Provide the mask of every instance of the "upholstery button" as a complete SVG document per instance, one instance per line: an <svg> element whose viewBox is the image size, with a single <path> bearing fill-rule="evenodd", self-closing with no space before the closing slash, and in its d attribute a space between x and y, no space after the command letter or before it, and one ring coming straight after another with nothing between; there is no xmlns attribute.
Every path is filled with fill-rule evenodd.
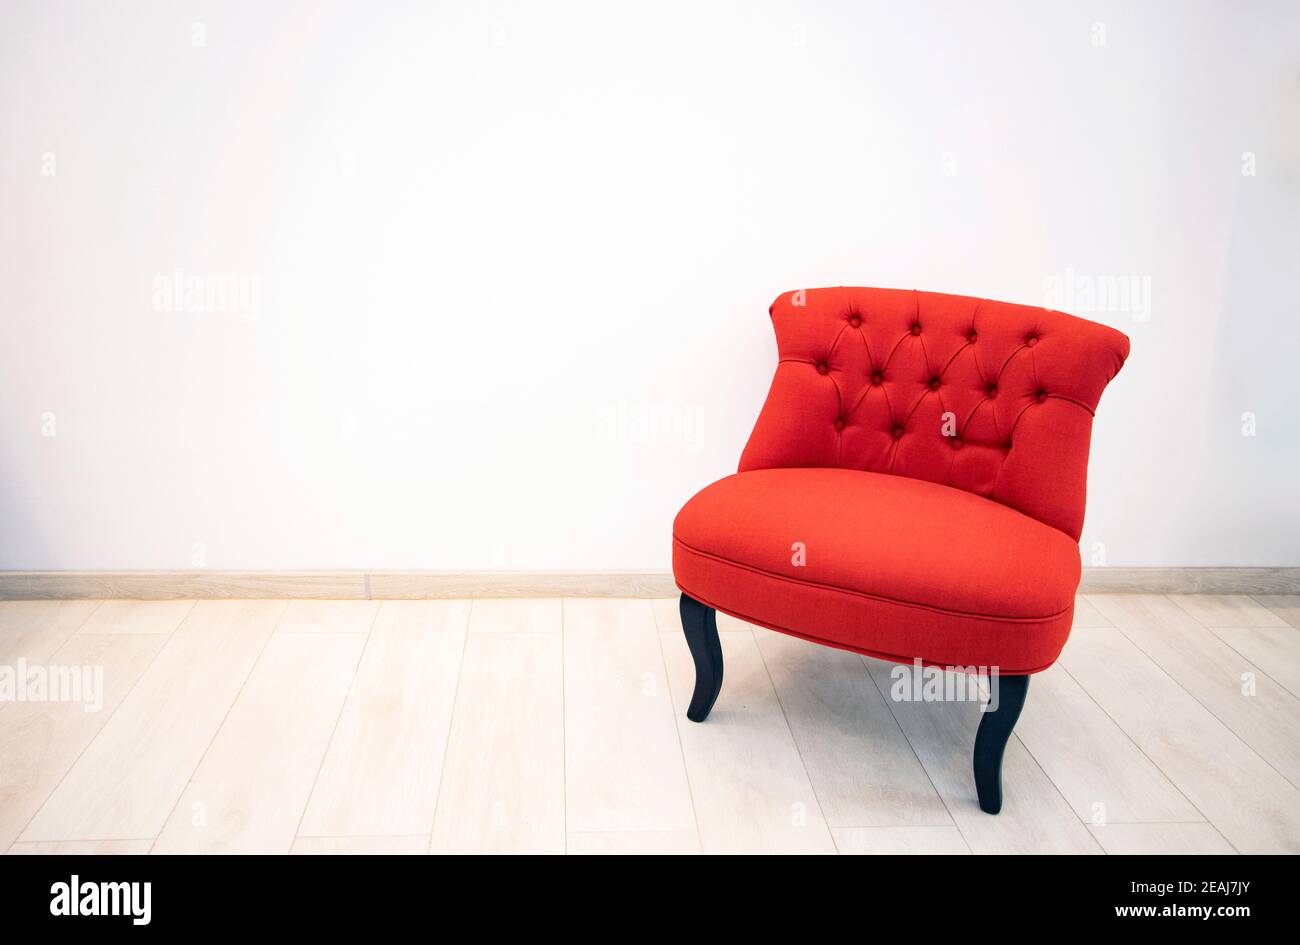
<svg viewBox="0 0 1300 945"><path fill-rule="evenodd" d="M968 339L969 343L973 344L977 341L977 337L978 337L976 332L973 331L969 334Z"/></svg>
<svg viewBox="0 0 1300 945"><path fill-rule="evenodd" d="M1040 389L1036 394L1036 399L1038 403L1042 403L1047 399L1048 395L1046 391Z"/></svg>
<svg viewBox="0 0 1300 945"><path fill-rule="evenodd" d="M883 375L879 372L873 372L870 376L870 381L873 386L880 386L883 381Z"/></svg>
<svg viewBox="0 0 1300 945"><path fill-rule="evenodd" d="M849 318L849 323L851 327L856 328L860 326L861 322L861 318L855 315Z"/></svg>
<svg viewBox="0 0 1300 945"><path fill-rule="evenodd" d="M960 449L963 445L962 439L958 437L951 437L951 443L952 447L956 449Z"/></svg>
<svg viewBox="0 0 1300 945"><path fill-rule="evenodd" d="M998 393L998 389L997 385L992 383L986 386L986 393L989 398L995 398Z"/></svg>
<svg viewBox="0 0 1300 945"><path fill-rule="evenodd" d="M1026 337L1025 343L1027 347L1031 347L1035 346L1038 341L1038 336L1035 334L1031 334Z"/></svg>
<svg viewBox="0 0 1300 945"><path fill-rule="evenodd" d="M921 332L921 327L919 323L913 323L910 327L910 333L914 336L918 336Z"/></svg>
<svg viewBox="0 0 1300 945"><path fill-rule="evenodd" d="M899 426L895 426L893 429L892 434L895 439L901 438L904 432L903 427Z"/></svg>
<svg viewBox="0 0 1300 945"><path fill-rule="evenodd" d="M816 366L818 373L824 375L828 373L829 369L827 363L823 362L818 362Z"/></svg>
<svg viewBox="0 0 1300 945"><path fill-rule="evenodd" d="M845 420L842 418L837 418L834 424L835 429L838 431L842 431L845 426Z"/></svg>
<svg viewBox="0 0 1300 945"><path fill-rule="evenodd" d="M932 390L938 390L941 385L941 379L937 376L931 378L929 382L929 388Z"/></svg>

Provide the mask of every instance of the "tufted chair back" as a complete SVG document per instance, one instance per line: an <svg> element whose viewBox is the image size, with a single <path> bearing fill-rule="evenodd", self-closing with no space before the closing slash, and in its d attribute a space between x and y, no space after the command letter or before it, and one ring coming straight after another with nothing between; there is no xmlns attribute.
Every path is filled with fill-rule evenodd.
<svg viewBox="0 0 1300 945"><path fill-rule="evenodd" d="M1084 515L1087 461L1093 415L1103 389L1122 367L1129 350L1128 337L1108 327L1048 309L945 294L889 289L838 287L784 293L770 307L780 357L771 389L741 459L739 470L790 467L843 467L923 479L974 493L1018 510L1079 539Z"/></svg>

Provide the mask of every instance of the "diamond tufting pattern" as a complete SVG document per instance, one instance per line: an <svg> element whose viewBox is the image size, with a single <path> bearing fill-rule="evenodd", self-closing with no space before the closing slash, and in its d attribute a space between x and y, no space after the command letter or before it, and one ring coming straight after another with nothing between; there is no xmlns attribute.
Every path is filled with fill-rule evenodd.
<svg viewBox="0 0 1300 945"><path fill-rule="evenodd" d="M1056 311L961 296L905 290L836 287L785 293L770 308L780 356L772 387L740 462L739 470L799 467L849 468L921 479L961 489L1009 506L1077 538L1082 527L1088 450L1093 414L1103 389L1124 363L1129 339L1113 329Z"/></svg>

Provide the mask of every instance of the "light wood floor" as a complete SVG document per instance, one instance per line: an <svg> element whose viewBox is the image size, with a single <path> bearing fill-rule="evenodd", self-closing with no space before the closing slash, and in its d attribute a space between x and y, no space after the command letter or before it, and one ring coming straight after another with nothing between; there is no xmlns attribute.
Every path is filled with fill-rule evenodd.
<svg viewBox="0 0 1300 945"><path fill-rule="evenodd" d="M91 713L76 702L0 702L0 849L13 853L249 851L312 853L457 851L947 853L1300 852L1300 597L1106 595L1080 598L1074 632L1059 664L1036 677L1004 764L1006 806L997 818L977 810L970 770L971 744L980 713L974 703L894 702L888 666L719 617L727 669L722 696L705 725L684 719L693 673L672 600L136 601L0 602L0 665L103 667L103 709Z"/></svg>

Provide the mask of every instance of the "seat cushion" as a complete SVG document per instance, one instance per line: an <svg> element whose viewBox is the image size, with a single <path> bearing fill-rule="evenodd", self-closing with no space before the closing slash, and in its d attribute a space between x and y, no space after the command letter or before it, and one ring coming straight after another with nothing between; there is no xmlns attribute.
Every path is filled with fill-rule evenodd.
<svg viewBox="0 0 1300 945"><path fill-rule="evenodd" d="M1065 533L987 498L929 481L832 467L744 471L708 486L685 505L674 522L673 565L677 586L693 598L744 620L826 644L892 660L962 667L995 667L1004 673L1032 673L1046 668L1056 659L1068 635L1081 568L1077 544Z"/></svg>

